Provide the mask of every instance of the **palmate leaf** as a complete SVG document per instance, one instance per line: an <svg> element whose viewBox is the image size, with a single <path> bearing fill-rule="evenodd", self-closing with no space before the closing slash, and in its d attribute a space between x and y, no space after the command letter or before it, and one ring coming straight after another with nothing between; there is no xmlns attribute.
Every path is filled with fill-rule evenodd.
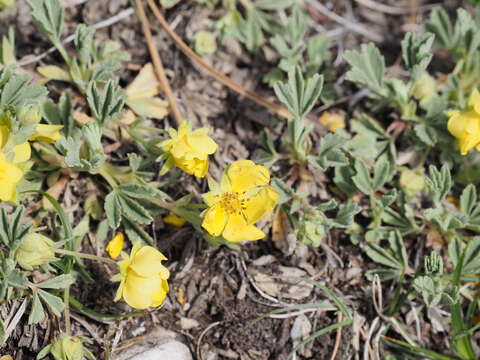
<svg viewBox="0 0 480 360"><path fill-rule="evenodd" d="M19 106L34 103L39 101L46 96L47 92L46 88L43 86L31 83L31 77L27 75L13 75L8 80L3 87L0 98L0 106L8 105Z"/></svg>
<svg viewBox="0 0 480 360"><path fill-rule="evenodd" d="M424 29L429 32L435 34L435 40L445 47L445 48L450 49L455 46L456 42L456 38L451 20L445 10L441 7L437 7L430 12L430 17L428 21L424 25Z"/></svg>
<svg viewBox="0 0 480 360"><path fill-rule="evenodd" d="M274 85L274 90L277 97L297 119L303 119L312 108L320 96L323 88L323 76L316 74L310 78L305 82L301 69L297 66L288 72L288 82L276 82Z"/></svg>
<svg viewBox="0 0 480 360"><path fill-rule="evenodd" d="M433 56L431 49L435 37L434 34L429 33L425 33L420 35L415 35L414 33L408 32L405 36L401 43L402 49L402 53L404 62L407 69L411 71L418 70L425 70L428 66Z"/></svg>
<svg viewBox="0 0 480 360"><path fill-rule="evenodd" d="M32 303L28 320L28 324L36 324L40 322L44 319L45 316L44 309L41 302L37 292L35 291L33 295Z"/></svg>
<svg viewBox="0 0 480 360"><path fill-rule="evenodd" d="M312 164L318 167L323 170L325 170L329 167L345 166L349 164L349 161L342 148L345 143L347 139L341 135L336 133L329 133L322 138L319 145L318 154L316 157L310 157L309 159Z"/></svg>
<svg viewBox="0 0 480 360"><path fill-rule="evenodd" d="M87 91L87 100L92 113L100 126L104 127L114 117L118 116L123 108L125 99L122 89L112 80L109 80L101 93L94 81L90 82Z"/></svg>
<svg viewBox="0 0 480 360"><path fill-rule="evenodd" d="M452 180L449 167L445 163L440 170L440 171L432 165L429 168L429 176L424 179L432 195L434 202L438 203L444 199L450 190L452 186Z"/></svg>
<svg viewBox="0 0 480 360"><path fill-rule="evenodd" d="M64 12L63 8L58 0L28 0L28 4L32 10L32 16L36 25L44 34L48 39L54 43L59 41L62 34L64 21Z"/></svg>
<svg viewBox="0 0 480 360"><path fill-rule="evenodd" d="M385 61L378 48L372 43L362 44L360 52L354 51L345 51L345 58L352 68L347 74L347 79L351 81L359 84L368 88L379 95L383 96L387 96L387 89L384 83Z"/></svg>

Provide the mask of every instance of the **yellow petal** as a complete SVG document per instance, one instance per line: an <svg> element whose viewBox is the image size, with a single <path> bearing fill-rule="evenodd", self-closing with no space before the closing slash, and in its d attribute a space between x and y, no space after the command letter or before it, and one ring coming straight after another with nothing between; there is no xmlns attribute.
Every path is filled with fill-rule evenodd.
<svg viewBox="0 0 480 360"><path fill-rule="evenodd" d="M267 185L270 179L270 175L267 168L261 165L257 165L249 160L239 160L230 165L227 170L227 174L230 181L233 192L241 192L246 191L252 188L259 186Z"/></svg>
<svg viewBox="0 0 480 360"><path fill-rule="evenodd" d="M150 246L144 246L136 253L131 262L130 267L135 273L141 276L146 277L157 275L161 271L160 266L162 261L167 259L163 254L156 249Z"/></svg>
<svg viewBox="0 0 480 360"><path fill-rule="evenodd" d="M227 240L233 242L248 241L252 241L261 239L265 237L264 232L252 225L248 225L245 219L242 215L234 214L230 214L226 225L222 235Z"/></svg>
<svg viewBox="0 0 480 360"><path fill-rule="evenodd" d="M24 143L14 146L12 150L14 153L14 163L19 163L24 162L29 160L31 156L31 148L29 143L28 142L24 142Z"/></svg>
<svg viewBox="0 0 480 360"><path fill-rule="evenodd" d="M108 244L106 248L107 253L108 253L111 258L116 259L120 254L122 250L124 241L124 234L120 232L116 234Z"/></svg>
<svg viewBox="0 0 480 360"><path fill-rule="evenodd" d="M447 127L448 127L448 131L454 136L458 138L459 137L463 136L465 132L465 129L468 123L468 119L464 116L457 112L449 119Z"/></svg>
<svg viewBox="0 0 480 360"><path fill-rule="evenodd" d="M207 135L202 133L201 129L195 131L189 136L187 136L187 141L194 150L199 153L211 154L215 153L218 149L218 145L216 144L214 140Z"/></svg>
<svg viewBox="0 0 480 360"><path fill-rule="evenodd" d="M209 207L211 207L216 204L219 200L219 194L220 193L211 191L202 195L202 197L204 201L208 206Z"/></svg>
<svg viewBox="0 0 480 360"><path fill-rule="evenodd" d="M245 205L246 207L244 213L247 219L248 224L254 224L266 215L272 211L276 204L279 198L279 193L269 186L267 186L262 189L253 197L248 200Z"/></svg>
<svg viewBox="0 0 480 360"><path fill-rule="evenodd" d="M36 124L36 133L28 139L31 141L42 141L48 143L53 143L61 138L60 130L64 127L61 125Z"/></svg>
<svg viewBox="0 0 480 360"><path fill-rule="evenodd" d="M157 291L153 294L152 299L152 306L156 307L161 305L164 301L166 297L169 290L169 286L167 281L166 280L162 280L162 286L157 289Z"/></svg>
<svg viewBox="0 0 480 360"><path fill-rule="evenodd" d="M21 169L16 165L5 160L5 156L1 153L0 162L0 201L8 201L12 202L15 201L16 195L16 187L17 183L22 179L23 173Z"/></svg>
<svg viewBox="0 0 480 360"><path fill-rule="evenodd" d="M209 208L205 214L202 224L202 227L210 234L214 236L220 236L224 229L227 222L227 215L223 208L218 205L213 205L215 206Z"/></svg>
<svg viewBox="0 0 480 360"><path fill-rule="evenodd" d="M157 293L158 289L162 287L162 279L158 276L146 277L138 276L135 272L130 270L127 275L122 295L126 303L132 307L138 309L145 309L153 305L153 295Z"/></svg>
<svg viewBox="0 0 480 360"><path fill-rule="evenodd" d="M189 160L184 158L174 158L176 166L182 170L187 173L195 176L199 178L205 177L208 171L208 160L193 159Z"/></svg>

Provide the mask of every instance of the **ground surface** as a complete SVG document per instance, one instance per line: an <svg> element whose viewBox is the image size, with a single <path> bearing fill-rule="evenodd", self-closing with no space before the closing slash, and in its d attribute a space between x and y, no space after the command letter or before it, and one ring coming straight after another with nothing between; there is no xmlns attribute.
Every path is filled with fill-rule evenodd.
<svg viewBox="0 0 480 360"><path fill-rule="evenodd" d="M176 229L152 227L159 247L168 257L172 273L171 292L164 307L147 315L114 321L93 319L74 311L73 324L77 331L95 340L91 348L100 360L106 347L121 348L137 341L157 324L184 335L194 353L201 352L204 359L285 359L292 348L291 332L293 324L319 329L337 320L332 312L311 312L282 319L266 319L252 323L258 316L285 304L322 301L323 296L311 287L280 283L272 275L308 276L326 284L350 306L355 315L354 326L343 331L337 359L362 358L365 344L377 315L372 303L372 288L363 275L372 265L348 239L333 232L319 249L298 245L285 251L282 235L274 234L261 241L244 245L239 251L209 247L189 228ZM277 134L283 125L272 125L265 110L229 91L196 68L180 53L152 18L155 30L155 39L170 77L171 84L183 110L195 124L209 125L215 129L212 137L223 146L212 162L212 172L216 177L228 162L233 160L252 157L256 149L258 130L266 123ZM399 57L399 41L404 31L415 27L422 19L423 13L395 16L372 10L353 0L321 1L351 21L363 24L377 36L391 66ZM269 66L264 52L253 56L244 51L239 44L231 41L206 60L227 76L264 96L273 95L259 80ZM119 40L133 58L121 72L122 83L126 85L149 58L143 35L134 15L97 32L100 38ZM112 271L103 265L89 263L90 269L97 281L90 285L78 284L73 294L85 305L101 313L119 313L131 311L125 304L112 302L116 286L109 281ZM0 35L10 25L16 26L18 58L27 60L29 55L41 53L51 47L32 24L28 9L23 0L18 0L18 6L0 15ZM65 0L67 25L66 33L70 34L77 23L94 24L113 16L130 5L127 0L97 0L83 1ZM29 359L57 333L58 324L50 320L35 328L19 322L5 352L17 359ZM167 13L168 22L175 24L175 31L189 43L195 30L207 27L213 16L210 9L185 0ZM332 38L334 56L366 40L362 36L339 25L315 11L312 6L311 13L321 27L313 26L311 32L340 29L340 35ZM444 320L440 314L433 314L435 331L431 333L432 322L421 320L422 344L441 351L446 346ZM333 350L336 332L321 337L300 353L302 357L313 359L329 359ZM65 194L66 209L75 215L77 204L82 201L82 178L69 182ZM339 56L336 61L337 99L352 95L343 78L346 68ZM317 174L311 186L321 199L328 198L328 178L331 174ZM205 192L205 184L185 176L186 192ZM403 312L404 322L414 328L417 323L410 307ZM3 314L18 311L23 302L13 302L0 308ZM97 246L93 234L82 250L96 252ZM379 1L409 10L410 1ZM346 102L337 106L351 114L355 109ZM460 1L444 1L446 8L454 9ZM50 63L60 62L58 56L54 54L44 59ZM49 88L54 94L62 91L59 85L53 83ZM418 263L424 248L420 247L413 262ZM185 194L169 188L169 193L174 197ZM377 347L376 339L369 339L371 350ZM166 127L169 121L163 120L157 126ZM384 296L388 297L391 289L384 289Z"/></svg>

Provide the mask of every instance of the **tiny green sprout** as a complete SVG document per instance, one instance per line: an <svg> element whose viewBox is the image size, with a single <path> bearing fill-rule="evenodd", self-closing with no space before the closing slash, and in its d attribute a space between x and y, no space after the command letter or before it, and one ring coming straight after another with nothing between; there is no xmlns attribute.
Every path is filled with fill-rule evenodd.
<svg viewBox="0 0 480 360"><path fill-rule="evenodd" d="M210 32L204 31L200 31L195 34L195 50L198 54L203 55L208 55L212 54L216 51L217 47L215 36Z"/></svg>
<svg viewBox="0 0 480 360"><path fill-rule="evenodd" d="M15 253L15 258L18 264L25 270L33 270L34 267L49 263L50 262L56 260L54 252L54 242L47 237L37 233L29 233L24 239Z"/></svg>
<svg viewBox="0 0 480 360"><path fill-rule="evenodd" d="M435 252L431 252L430 256L425 257L424 261L425 269L425 273L428 275L434 275L432 276L444 274L443 273L443 261L442 257Z"/></svg>

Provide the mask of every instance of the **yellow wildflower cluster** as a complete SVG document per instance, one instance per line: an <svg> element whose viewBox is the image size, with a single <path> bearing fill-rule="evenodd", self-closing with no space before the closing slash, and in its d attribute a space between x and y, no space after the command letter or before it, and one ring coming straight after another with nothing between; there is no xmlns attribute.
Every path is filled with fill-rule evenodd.
<svg viewBox="0 0 480 360"><path fill-rule="evenodd" d="M475 148L480 152L480 94L476 88L470 96L467 110L463 111L457 110L450 111L447 113L449 117L448 126L449 132L456 138L458 147L462 155L466 155L471 149Z"/></svg>

